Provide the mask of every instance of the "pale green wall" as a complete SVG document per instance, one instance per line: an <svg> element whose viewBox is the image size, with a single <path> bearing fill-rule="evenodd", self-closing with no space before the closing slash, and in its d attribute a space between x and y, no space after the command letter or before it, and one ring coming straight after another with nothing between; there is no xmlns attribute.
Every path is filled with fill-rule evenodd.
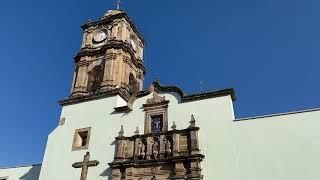
<svg viewBox="0 0 320 180"><path fill-rule="evenodd" d="M230 96L209 99L185 103L179 103L180 97L174 94L160 94L170 101L168 110L169 122L169 128L175 120L178 130L188 127L191 115L194 115L200 128L200 146L205 156L203 164L203 172L205 179L232 180L285 180L318 179L317 171L319 166L320 140L319 125L320 111L316 111L242 121L234 121L233 105ZM80 169L75 169L70 166L75 162L82 160L86 150L80 151L71 151L73 137L75 129L81 128L92 127L91 138L89 148L91 159L100 161L99 166L90 168L88 178L94 180L106 180L112 174L107 164L113 160L114 150L113 139L117 136L121 125L124 125L125 136L132 136L137 125L143 134L145 115L141 107L151 95L136 100L133 106L133 111L128 113L113 113L115 107L124 101L118 96L62 107L61 117L66 117L65 125L57 127L49 136L48 142L43 163L40 180L55 180L60 179L77 180L80 176Z"/></svg>
<svg viewBox="0 0 320 180"><path fill-rule="evenodd" d="M90 143L88 151L91 153L91 158L100 161L100 165L89 169L88 179L107 179L111 172L107 163L112 162L114 153L114 139L118 134L121 125L124 125L125 136L131 136L138 125L142 134L143 132L145 115L141 107L151 95L148 96L136 100L133 106L133 111L127 114L121 113L114 113L114 108L120 101L118 96L92 101L63 107L61 116L66 118L65 125L57 127L49 136L48 142L43 163L43 169L41 173L40 180L49 180L64 179L75 180L80 177L80 169L75 169L70 166L77 161L81 161L86 150L71 152L74 130L79 128L92 127ZM201 142L205 142L210 139L204 134L212 133L216 137L224 138L217 126L226 126L227 122L231 122L234 119L230 97L227 96L208 100L178 104L179 98L177 94L165 94L167 100L170 100L168 111L169 117L169 128L174 120L176 122L178 129L183 129L188 127L191 116L193 113L201 129L200 137L204 140ZM203 147L208 148L208 143L203 143ZM204 167L210 167L207 160ZM208 168L204 170L207 172Z"/></svg>
<svg viewBox="0 0 320 180"><path fill-rule="evenodd" d="M238 165L234 172L238 175L237 179L246 179L265 180L269 179L276 180L313 180L320 179L320 173L319 169L320 165L320 111L315 111L299 113L240 121L233 123L232 131L235 136L234 142L236 150L236 154L234 154L234 163Z"/></svg>
<svg viewBox="0 0 320 180"><path fill-rule="evenodd" d="M41 168L41 165L33 165L35 166L31 166L17 167L0 169L0 177L8 177L8 180L38 180Z"/></svg>

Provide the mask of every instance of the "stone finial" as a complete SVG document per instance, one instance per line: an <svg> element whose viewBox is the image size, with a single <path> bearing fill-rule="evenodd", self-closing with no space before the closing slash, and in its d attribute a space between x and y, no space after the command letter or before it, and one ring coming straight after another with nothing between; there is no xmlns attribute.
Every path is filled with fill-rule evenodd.
<svg viewBox="0 0 320 180"><path fill-rule="evenodd" d="M194 117L194 115L191 115L190 127L189 125L190 128L196 127L196 123L195 125L196 121Z"/></svg>
<svg viewBox="0 0 320 180"><path fill-rule="evenodd" d="M176 124L174 120L172 127L171 125L171 128L174 130L176 130Z"/></svg>
<svg viewBox="0 0 320 180"><path fill-rule="evenodd" d="M160 78L158 77L156 77L153 82L153 84L160 84Z"/></svg>
<svg viewBox="0 0 320 180"><path fill-rule="evenodd" d="M120 129L118 137L123 137L124 136L124 132L123 125L121 125L121 129Z"/></svg>
<svg viewBox="0 0 320 180"><path fill-rule="evenodd" d="M137 125L135 132L133 133L136 135L140 134L139 133L139 129Z"/></svg>

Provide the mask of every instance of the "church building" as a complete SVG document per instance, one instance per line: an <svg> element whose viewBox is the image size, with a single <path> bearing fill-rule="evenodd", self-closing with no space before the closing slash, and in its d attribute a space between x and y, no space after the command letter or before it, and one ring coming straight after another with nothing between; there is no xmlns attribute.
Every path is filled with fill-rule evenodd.
<svg viewBox="0 0 320 180"><path fill-rule="evenodd" d="M234 114L233 103L236 99L234 89L224 89L216 91L187 95L179 87L163 85L158 78L152 84L144 86L146 71L144 60L144 53L145 41L134 23L125 11L119 10L109 10L98 21L90 21L83 25L83 39L80 51L74 58L75 64L73 81L70 95L66 98L59 101L62 108L60 119L55 129L49 134L46 148L42 163L38 165L7 168L0 169L0 180L136 180L163 180L167 179L182 180L302 180L315 180L320 178L319 170L320 166L320 109L315 109L242 119L236 119Z"/></svg>

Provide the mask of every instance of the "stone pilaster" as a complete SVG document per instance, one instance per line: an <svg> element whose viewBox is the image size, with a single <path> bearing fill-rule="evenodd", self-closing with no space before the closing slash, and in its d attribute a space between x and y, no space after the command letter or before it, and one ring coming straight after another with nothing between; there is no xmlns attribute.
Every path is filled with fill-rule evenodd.
<svg viewBox="0 0 320 180"><path fill-rule="evenodd" d="M137 161L139 154L139 142L143 143L142 142L140 138L136 138L135 140L134 149L134 159L136 159Z"/></svg>
<svg viewBox="0 0 320 180"><path fill-rule="evenodd" d="M153 138L151 137L147 137L147 148L146 155L146 159L149 160L151 159L152 151L152 144Z"/></svg>
<svg viewBox="0 0 320 180"><path fill-rule="evenodd" d="M123 140L117 140L117 146L115 156L116 161L117 159L121 159L122 158L122 154Z"/></svg>
<svg viewBox="0 0 320 180"><path fill-rule="evenodd" d="M180 140L180 134L177 133L173 133L173 156L179 156L179 152Z"/></svg>
<svg viewBox="0 0 320 180"><path fill-rule="evenodd" d="M160 143L159 156L160 158L164 158L165 150L165 135L160 135Z"/></svg>
<svg viewBox="0 0 320 180"><path fill-rule="evenodd" d="M198 130L191 130L190 133L190 139L191 147L190 151L191 149L191 153L192 155L196 154L199 154L200 152L198 138Z"/></svg>
<svg viewBox="0 0 320 180"><path fill-rule="evenodd" d="M134 177L135 171L134 167L128 167L127 169L126 167L125 174L125 179L128 180L134 180Z"/></svg>
<svg viewBox="0 0 320 180"><path fill-rule="evenodd" d="M116 168L117 169L113 169L112 172L112 180L121 180L122 173L121 175L120 169Z"/></svg>
<svg viewBox="0 0 320 180"><path fill-rule="evenodd" d="M192 179L197 180L198 180L202 179L201 170L202 170L201 167L200 162L194 161L196 162L192 162L190 163L191 167L190 166L191 175Z"/></svg>
<svg viewBox="0 0 320 180"><path fill-rule="evenodd" d="M175 165L174 174L175 172L175 174L174 178L178 180L184 180L185 178L185 170L184 166L182 162L177 162Z"/></svg>

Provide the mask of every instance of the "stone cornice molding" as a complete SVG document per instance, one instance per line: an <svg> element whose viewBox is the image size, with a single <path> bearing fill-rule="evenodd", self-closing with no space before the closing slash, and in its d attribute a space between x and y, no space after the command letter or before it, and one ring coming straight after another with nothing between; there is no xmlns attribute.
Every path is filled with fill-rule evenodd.
<svg viewBox="0 0 320 180"><path fill-rule="evenodd" d="M98 93L91 95L76 97L69 97L65 99L59 100L58 103L63 106L79 103L104 98L118 95L123 98L123 99L127 101L129 97L129 95L125 90L118 88L119 89L114 89L112 90L99 93Z"/></svg>
<svg viewBox="0 0 320 180"><path fill-rule="evenodd" d="M230 96L233 102L234 101L236 100L235 92L232 88L215 91L204 93L188 95L184 95L183 91L178 87L174 86L163 86L161 85L159 80L157 80L153 82L151 87L147 90L138 92L134 94L130 97L126 91L122 89L116 89L91 95L84 96L80 97L71 97L58 101L60 105L67 105L79 103L97 99L99 99L112 96L119 95L125 100L128 102L126 106L118 107L114 108L116 112L127 112L132 110L132 106L136 99L146 96L150 94L155 91L158 92L163 92L168 93L172 92L176 93L180 96L181 100L181 103L207 99L225 96Z"/></svg>
<svg viewBox="0 0 320 180"><path fill-rule="evenodd" d="M81 67L85 67L88 66L89 63L86 61L80 60L79 62L78 60L77 66Z"/></svg>
<svg viewBox="0 0 320 180"><path fill-rule="evenodd" d="M123 12L114 15L106 16L97 21L90 21L81 26L81 28L85 31L89 28L93 26L101 26L103 25L112 23L113 21L117 19L121 19L124 18L130 25L133 30L137 35L139 37L143 44L145 44L144 38L143 37L139 31L138 31L137 27L131 19L127 14L125 11L121 11Z"/></svg>
<svg viewBox="0 0 320 180"><path fill-rule="evenodd" d="M118 107L114 109L116 110L114 111L121 112L120 110L123 110L128 111L132 110L132 106L135 101L135 100L148 95L156 91L157 93L162 92L169 93L171 92L176 93L180 96L181 100L180 104L181 103L184 103L194 101L219 97L226 96L230 96L233 102L234 101L236 100L234 89L230 88L221 90L204 93L188 95L185 95L183 91L178 87L174 86L162 86L159 79L156 79L152 84L150 88L144 91L137 92L137 93L133 95L129 98L127 107L126 108L122 107Z"/></svg>
<svg viewBox="0 0 320 180"><path fill-rule="evenodd" d="M189 155L175 156L169 157L165 159L161 159L143 160L138 160L140 161L133 160L116 162L108 163L108 164L111 168L115 168L123 166L132 167L141 167L153 165L153 166L156 165L167 164L171 162L182 162L186 160L193 161L202 161L205 157L204 155L200 154L197 154L193 155Z"/></svg>
<svg viewBox="0 0 320 180"><path fill-rule="evenodd" d="M166 135L178 134L182 134L187 133L191 131L198 131L201 129L198 127L189 127L186 129L176 130L178 129L162 132L160 132L156 134L157 136ZM114 139L119 140L133 140L137 138L141 138L154 137L155 135L155 134L151 133L148 133L144 134L140 134L134 135L130 137L123 136L121 137L117 137Z"/></svg>
<svg viewBox="0 0 320 180"><path fill-rule="evenodd" d="M82 56L97 56L98 54L102 54L106 53L107 49L112 49L110 48L117 49L121 49L126 52L130 54L132 61L133 64L139 68L141 68L143 71L145 75L146 73L146 69L141 59L137 59L131 47L125 42L117 40L111 40L102 46L97 48L92 48L86 47L82 49L81 50L74 58L75 62L78 63Z"/></svg>

